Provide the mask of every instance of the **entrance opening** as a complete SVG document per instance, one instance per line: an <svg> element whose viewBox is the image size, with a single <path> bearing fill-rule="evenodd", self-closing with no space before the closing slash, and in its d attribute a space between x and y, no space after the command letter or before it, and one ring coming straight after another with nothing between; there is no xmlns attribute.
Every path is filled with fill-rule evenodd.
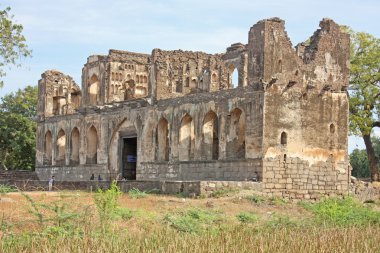
<svg viewBox="0 0 380 253"><path fill-rule="evenodd" d="M137 137L133 137L131 138L123 138L122 160L122 177L128 180L136 180L136 172L137 152Z"/></svg>

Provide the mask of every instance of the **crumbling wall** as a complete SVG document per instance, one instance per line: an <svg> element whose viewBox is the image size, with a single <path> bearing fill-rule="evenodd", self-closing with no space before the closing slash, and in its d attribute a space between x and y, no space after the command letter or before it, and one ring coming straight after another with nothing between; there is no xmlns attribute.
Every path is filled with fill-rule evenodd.
<svg viewBox="0 0 380 253"><path fill-rule="evenodd" d="M293 48L285 30L284 21L278 18L273 18L260 21L251 28L249 35L249 42L247 46L250 55L249 64L249 81L259 86L256 88L266 89L276 84L278 89L285 90L290 88L299 90L303 93L307 93L311 90L316 90L319 94L329 90L338 91L345 90L348 84L349 62L349 35L341 31L339 25L330 19L323 19L320 23L321 29L317 30L308 42L298 44L296 48Z"/></svg>
<svg viewBox="0 0 380 253"><path fill-rule="evenodd" d="M56 70L50 70L45 72L41 75L42 79L38 82L38 91L39 97L37 110L37 114L40 119L47 117L58 115L63 115L72 114L76 112L80 105L81 97L81 91L79 87L70 76L64 74Z"/></svg>
<svg viewBox="0 0 380 253"><path fill-rule="evenodd" d="M194 52L178 50L170 51L166 51L158 49L154 49L152 53L152 61L154 65L156 97L158 100L183 96L191 93L210 92L229 88L230 73L224 62L223 63L222 55L212 55L201 52Z"/></svg>
<svg viewBox="0 0 380 253"><path fill-rule="evenodd" d="M349 175L347 149L348 115L348 98L345 89L348 78L347 62L349 57L349 42L348 35L341 32L338 25L331 20L325 19L320 22L321 29L317 31L311 39L310 46L305 46L303 51L293 49L284 29L284 22L276 18L262 21L259 26L254 26L251 30L250 37L261 31L264 49L263 71L260 76L255 78L261 78L261 87L255 87L265 90L263 143L263 171L264 189L284 196L314 198L316 194L347 193Z"/></svg>
<svg viewBox="0 0 380 253"><path fill-rule="evenodd" d="M125 154L123 138L134 138L137 157L136 179L171 180L247 180L258 177L262 182L263 190L268 194L296 198L317 198L322 194L347 194L350 173L347 154L348 104L346 89L348 81L349 37L330 19L321 20L320 27L308 41L293 48L284 27L284 21L276 18L261 21L250 28L248 44L234 43L222 54L211 54L178 50L170 51L154 49L151 55L113 50L106 56L93 55L89 57L83 69L82 80L82 94L70 77L58 72L46 72L39 84L40 96L38 107L37 173L45 180L53 171L59 178L73 180L87 180L93 174L100 174L103 178L114 179L122 173ZM233 79L234 73L238 73L237 81Z"/></svg>

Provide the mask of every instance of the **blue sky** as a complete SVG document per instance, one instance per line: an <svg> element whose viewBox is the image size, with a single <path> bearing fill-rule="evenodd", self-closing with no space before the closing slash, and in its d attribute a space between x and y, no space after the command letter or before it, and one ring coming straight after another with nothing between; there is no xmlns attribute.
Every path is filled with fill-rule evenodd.
<svg viewBox="0 0 380 253"><path fill-rule="evenodd" d="M107 54L109 49L118 49L146 53L150 53L153 48L194 50L215 53L224 52L229 45L236 42L246 43L250 26L262 19L276 16L285 20L287 32L294 45L309 38L317 28L320 20L324 17L332 18L340 24L348 25L357 31L366 31L380 38L379 14L380 10L380 0L322 0L316 1L282 0L227 0L210 1L202 0L168 0L164 1L142 0L114 0L110 1L88 0L64 0L60 1L36 0L1 0L0 8L11 7L16 21L22 24L29 47L33 50L33 58L22 61L23 67L7 69L7 75L4 79L5 85L0 91L0 96L28 85L36 85L42 73L48 69L57 69L72 76L79 85L81 78L81 68L90 54ZM365 147L360 138L350 137L349 145L351 150L356 147Z"/></svg>

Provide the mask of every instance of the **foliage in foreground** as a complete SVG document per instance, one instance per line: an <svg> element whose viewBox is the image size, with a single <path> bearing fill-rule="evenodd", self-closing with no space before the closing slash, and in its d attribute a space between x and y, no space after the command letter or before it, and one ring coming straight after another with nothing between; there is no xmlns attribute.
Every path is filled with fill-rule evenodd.
<svg viewBox="0 0 380 253"><path fill-rule="evenodd" d="M315 214L315 219L317 222L321 222L328 225L343 226L361 226L376 225L380 226L380 212L373 210L371 207L363 205L363 204L351 197L348 197L344 199L336 199L334 198L326 199L315 204L304 204L305 207L313 213Z"/></svg>
<svg viewBox="0 0 380 253"><path fill-rule="evenodd" d="M301 206L310 211L311 218L305 219L295 219L282 214L273 213L268 216L251 212L241 212L234 217L228 216L222 212L212 208L207 209L190 207L174 212L164 213L162 218L140 213L121 207L118 200L121 193L115 181L109 189L94 194L95 206L74 207L70 205L71 201L61 195L61 200L43 204L35 201L30 196L25 195L29 202L31 212L36 219L30 221L26 220L18 224L11 224L5 220L0 221L0 252L189 252L301 252L338 252L380 252L380 246L377 238L380 238L380 212L374 210L351 198L341 199L328 199L315 203L308 203L302 202ZM255 196L252 202L256 204L256 201L263 205L273 205L271 199ZM24 227L29 221L34 228L17 233L17 226ZM280 205L285 208L290 204L285 202Z"/></svg>
<svg viewBox="0 0 380 253"><path fill-rule="evenodd" d="M16 187L7 185L0 184L0 193L7 193L12 192L16 192L19 190Z"/></svg>

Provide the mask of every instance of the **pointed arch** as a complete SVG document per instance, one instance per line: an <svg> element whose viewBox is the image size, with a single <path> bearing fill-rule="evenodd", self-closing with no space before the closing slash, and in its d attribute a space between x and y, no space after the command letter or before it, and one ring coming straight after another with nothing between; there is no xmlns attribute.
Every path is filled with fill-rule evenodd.
<svg viewBox="0 0 380 253"><path fill-rule="evenodd" d="M157 127L156 136L156 140L157 160L162 161L168 161L169 159L169 125L167 120L163 117L159 120Z"/></svg>
<svg viewBox="0 0 380 253"><path fill-rule="evenodd" d="M66 135L63 129L61 129L58 133L57 137L56 146L57 153L56 160L56 164L59 165L64 165L66 156L65 157L66 141Z"/></svg>
<svg viewBox="0 0 380 253"><path fill-rule="evenodd" d="M95 74L93 74L90 79L88 87L88 95L89 105L96 105L98 101L99 97L99 80L97 75ZM115 73L116 75L117 78L117 73Z"/></svg>
<svg viewBox="0 0 380 253"><path fill-rule="evenodd" d="M194 125L192 117L188 114L186 114L182 117L181 122L179 134L179 160L183 161L187 161L192 159L194 156L194 144L195 138L194 129Z"/></svg>
<svg viewBox="0 0 380 253"><path fill-rule="evenodd" d="M74 127L71 133L70 152L70 164L74 165L79 164L79 158L80 140L80 135L79 131L77 127Z"/></svg>
<svg viewBox="0 0 380 253"><path fill-rule="evenodd" d="M45 157L44 162L45 165L51 165L52 163L52 135L50 130L48 130L45 135L44 150Z"/></svg>
<svg viewBox="0 0 380 253"><path fill-rule="evenodd" d="M87 131L87 156L86 163L89 164L96 164L97 162L97 157L98 141L98 137L96 128L92 125Z"/></svg>
<svg viewBox="0 0 380 253"><path fill-rule="evenodd" d="M229 119L229 129L227 139L227 156L231 158L244 158L245 156L245 131L246 125L245 127L246 122L244 113L241 109L237 108L236 108L231 111L231 113Z"/></svg>
<svg viewBox="0 0 380 253"><path fill-rule="evenodd" d="M281 135L281 140L280 138L281 144L282 145L287 145L287 133L286 132L282 132Z"/></svg>
<svg viewBox="0 0 380 253"><path fill-rule="evenodd" d="M202 130L203 138L203 143L204 153L206 157L207 160L217 160L219 157L219 129L218 118L215 112L213 111L209 111L205 116L204 118Z"/></svg>

